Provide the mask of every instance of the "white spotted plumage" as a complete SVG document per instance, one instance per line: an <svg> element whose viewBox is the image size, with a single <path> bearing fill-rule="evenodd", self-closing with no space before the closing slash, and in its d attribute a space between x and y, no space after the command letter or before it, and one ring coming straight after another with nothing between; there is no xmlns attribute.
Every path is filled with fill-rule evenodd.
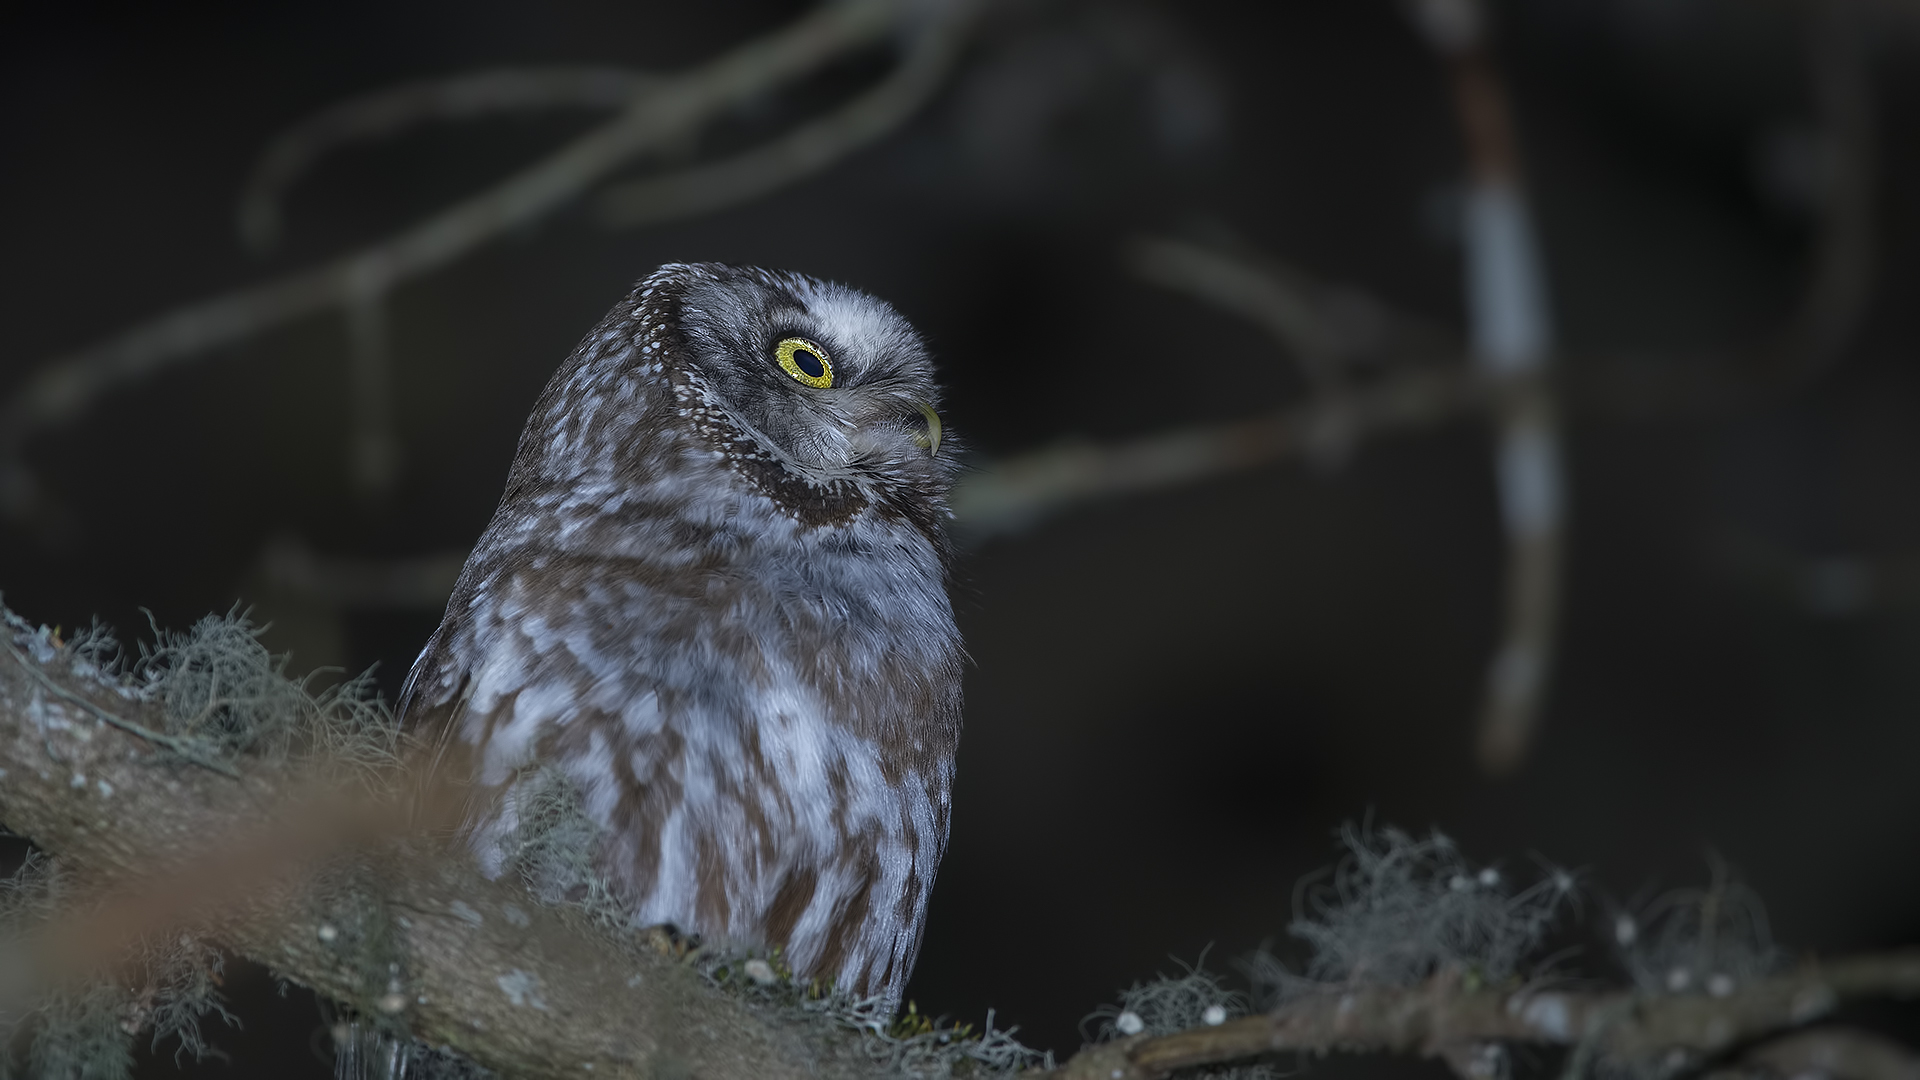
<svg viewBox="0 0 1920 1080"><path fill-rule="evenodd" d="M561 767L604 832L597 862L640 926L659 923L744 944L782 947L794 971L897 1003L917 950L935 869L945 846L959 711L960 645L946 590L945 503L952 451L917 438L918 407L938 402L929 359L909 325L887 306L853 290L790 274L704 264L665 266L637 286L558 372L532 414L500 508L467 564L445 620L415 667L401 705L408 721L458 749L484 795L467 826L470 845L489 872L501 872L502 839L514 829L515 788L537 764ZM799 332L833 352L833 388L802 387L767 361L773 340Z"/></svg>

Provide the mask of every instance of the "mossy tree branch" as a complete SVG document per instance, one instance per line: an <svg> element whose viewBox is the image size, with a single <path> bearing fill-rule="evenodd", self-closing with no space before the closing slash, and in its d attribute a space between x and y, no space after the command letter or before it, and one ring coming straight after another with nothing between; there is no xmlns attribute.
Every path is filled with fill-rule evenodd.
<svg viewBox="0 0 1920 1080"><path fill-rule="evenodd" d="M1158 1080L1182 1069L1227 1063L1281 1052L1381 1051L1443 1057L1464 1077L1476 1077L1475 1050L1489 1044L1526 1043L1563 1046L1620 1059L1659 1062L1673 1053L1693 1064L1819 1019L1847 998L1920 996L1920 949L1807 965L1797 972L1751 983L1722 995L1522 989L1510 992L1468 987L1456 975L1439 975L1420 986L1363 985L1345 989L1332 987L1288 1001L1270 1012L1158 1037L1142 1035L1089 1048L1054 1071L1028 1074L1050 1080Z"/></svg>
<svg viewBox="0 0 1920 1080"><path fill-rule="evenodd" d="M151 731L165 729L154 705L76 674L69 649L29 657L10 646L0 667L0 821L78 871L106 902L91 919L46 933L1 965L0 995L31 995L67 980L98 975L99 963L143 934L192 930L433 1045L446 1045L500 1073L519 1077L598 1076L867 1076L873 1071L853 1040L786 1023L714 988L687 966L613 939L565 911L542 907L417 839L363 844L380 833L381 808L327 820L280 818L304 782L292 769L238 758L235 777L206 769L101 718L102 712ZM260 827L251 838L236 837L237 822Z"/></svg>

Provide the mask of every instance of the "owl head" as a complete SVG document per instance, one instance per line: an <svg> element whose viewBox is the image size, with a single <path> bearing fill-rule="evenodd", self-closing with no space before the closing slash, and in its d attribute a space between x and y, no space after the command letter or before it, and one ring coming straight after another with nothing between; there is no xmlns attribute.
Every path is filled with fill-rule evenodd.
<svg viewBox="0 0 1920 1080"><path fill-rule="evenodd" d="M931 358L910 324L886 303L854 289L794 273L714 264L666 266L649 281L663 280L677 309L677 325L683 337L682 369L689 382L699 382L734 426L797 475L821 481L862 481L876 472L932 471L942 437Z"/></svg>
<svg viewBox="0 0 1920 1080"><path fill-rule="evenodd" d="M663 461L674 458L652 436L675 431L693 450L718 454L739 480L806 525L841 525L868 511L911 521L941 545L954 448L944 436L931 357L910 324L889 305L858 290L795 273L710 263L665 265L641 281L556 376L522 440L522 455L544 458L548 477L596 458L627 463L615 471L657 479ZM635 386L652 387L657 394L634 394ZM669 388L671 400L657 399L660 388Z"/></svg>

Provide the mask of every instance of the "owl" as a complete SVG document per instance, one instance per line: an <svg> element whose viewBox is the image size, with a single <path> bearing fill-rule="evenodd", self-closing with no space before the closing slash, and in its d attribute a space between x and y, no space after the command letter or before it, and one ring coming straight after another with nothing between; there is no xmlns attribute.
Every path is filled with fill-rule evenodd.
<svg viewBox="0 0 1920 1080"><path fill-rule="evenodd" d="M667 924L712 940L779 949L795 973L897 1006L918 950L931 886L948 837L950 792L961 722L961 645L948 594L947 500L955 451L942 435L932 361L914 329L887 304L853 289L793 273L715 264L672 264L643 279L577 347L540 395L521 437L499 507L464 567L441 624L411 671L401 698L402 721L437 748L438 767L472 786L462 836L489 875L501 874L518 800L539 769L560 769L599 828L594 864L638 927Z"/></svg>

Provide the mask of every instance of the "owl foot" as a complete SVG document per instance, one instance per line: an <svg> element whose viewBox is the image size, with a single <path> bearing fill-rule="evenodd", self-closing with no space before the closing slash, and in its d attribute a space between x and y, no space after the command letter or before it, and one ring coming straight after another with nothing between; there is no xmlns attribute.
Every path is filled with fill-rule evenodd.
<svg viewBox="0 0 1920 1080"><path fill-rule="evenodd" d="M660 924L648 927L641 931L643 941L662 956L675 960L685 960L698 951L702 942L697 935L684 933L671 924Z"/></svg>

